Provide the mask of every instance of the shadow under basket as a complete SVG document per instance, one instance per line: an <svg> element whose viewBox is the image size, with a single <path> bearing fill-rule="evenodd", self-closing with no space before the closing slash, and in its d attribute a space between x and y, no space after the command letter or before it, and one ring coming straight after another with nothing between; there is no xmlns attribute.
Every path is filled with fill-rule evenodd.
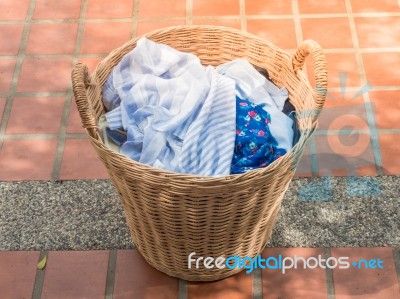
<svg viewBox="0 0 400 299"><path fill-rule="evenodd" d="M203 64L216 66L237 58L245 58L253 65L267 70L274 83L287 88L290 100L296 109L301 138L292 150L267 167L241 174L221 177L206 177L174 173L142 164L109 149L102 141L98 132L98 118L106 112L102 102L102 87L113 68L124 56L134 48L139 37L131 40L108 55L90 76L86 66L79 63L75 65L72 74L73 91L82 122L99 157L104 164L119 194L133 241L141 254L151 266L171 276L191 281L211 281L221 279L237 273L244 269L215 268L207 269L202 262L197 269L194 262L188 269L188 255L194 252L193 258L204 257L227 257L232 255L254 257L260 254L271 235L282 200L292 178L304 149L317 124L317 118L324 104L327 85L327 70L325 57L321 48L315 41L305 40L291 56L275 46L253 35L230 28L211 26L174 26L144 34L149 39L198 56ZM302 70L307 55L311 57L317 89L312 89Z"/></svg>

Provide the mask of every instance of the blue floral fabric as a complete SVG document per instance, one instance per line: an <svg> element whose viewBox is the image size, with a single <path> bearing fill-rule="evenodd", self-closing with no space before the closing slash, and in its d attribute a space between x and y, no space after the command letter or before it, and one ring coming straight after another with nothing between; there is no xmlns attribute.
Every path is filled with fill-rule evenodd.
<svg viewBox="0 0 400 299"><path fill-rule="evenodd" d="M267 111L263 109L263 105L257 105L246 99L241 99L237 96L236 101L236 134L235 145L231 168L231 174L239 174L250 170L268 166L270 164L281 156L287 153L285 149L278 148L278 143L272 135L268 126L271 121L271 117Z"/></svg>

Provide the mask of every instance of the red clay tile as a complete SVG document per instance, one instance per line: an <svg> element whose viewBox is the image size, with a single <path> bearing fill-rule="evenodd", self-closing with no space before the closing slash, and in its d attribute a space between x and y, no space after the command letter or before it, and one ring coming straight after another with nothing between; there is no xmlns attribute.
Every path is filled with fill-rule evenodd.
<svg viewBox="0 0 400 299"><path fill-rule="evenodd" d="M150 32L154 30L159 29L166 27L173 26L184 25L186 21L172 20L166 20L164 21L156 21L142 22L138 22L137 27L137 31L136 35L139 36L146 33Z"/></svg>
<svg viewBox="0 0 400 299"><path fill-rule="evenodd" d="M29 5L30 0L21 0L17 1L13 0L0 0L0 5L3 9L0 9L0 20L24 20L26 16Z"/></svg>
<svg viewBox="0 0 400 299"><path fill-rule="evenodd" d="M70 76L72 68L72 58L27 58L23 61L22 68L17 87L17 91L22 92L65 92L70 84Z"/></svg>
<svg viewBox="0 0 400 299"><path fill-rule="evenodd" d="M275 1L255 0L245 0L245 9L246 15L292 15L292 8L291 1Z"/></svg>
<svg viewBox="0 0 400 299"><path fill-rule="evenodd" d="M178 298L178 279L170 277L155 269L149 265L147 263L137 250L119 250L117 256L113 298L116 299L124 299L137 298L146 299L169 298Z"/></svg>
<svg viewBox="0 0 400 299"><path fill-rule="evenodd" d="M22 98L14 98L13 104L9 120L8 121L6 130L6 134L26 134L55 133L59 133L60 122L62 115L64 106L65 98L61 97L24 97Z"/></svg>
<svg viewBox="0 0 400 299"><path fill-rule="evenodd" d="M106 54L117 48L121 46L129 40L131 36L132 24L128 22L114 22L112 23L109 22L105 23L86 23L85 25L81 50L81 53L87 54L102 53Z"/></svg>
<svg viewBox="0 0 400 299"><path fill-rule="evenodd" d="M303 35L303 39L312 39L316 41L324 48L352 48L353 46L352 38L349 25L347 18L313 18L311 19L301 19L301 23Z"/></svg>
<svg viewBox="0 0 400 299"><path fill-rule="evenodd" d="M400 56L398 52L389 52L387 53L364 53L363 58L366 75L368 82L373 86L389 86L394 85L398 86L400 84L399 80L400 76L400 68L394 66L400 65Z"/></svg>
<svg viewBox="0 0 400 299"><path fill-rule="evenodd" d="M26 51L27 54L74 54L75 46L78 24L74 23L57 23L55 24L32 24L31 26L29 38Z"/></svg>
<svg viewBox="0 0 400 299"><path fill-rule="evenodd" d="M4 25L0 25L0 40L5 41L7 41L0 44L0 55L17 55L19 51L20 41L21 43L21 38L24 26L23 24L6 24Z"/></svg>
<svg viewBox="0 0 400 299"><path fill-rule="evenodd" d="M379 247L381 248L331 248L331 256L336 258L343 257L349 257L350 268L346 269L341 269L337 268L333 269L333 278L335 286L335 299L366 298L383 299L399 297L399 289L393 256L391 248ZM360 261L363 259L368 260L374 259L383 261L383 269L378 268L379 264L375 262L375 269L365 269L365 261L361 261L361 269L351 263Z"/></svg>
<svg viewBox="0 0 400 299"><path fill-rule="evenodd" d="M380 134L379 137L381 154L382 156L382 162L384 170L385 175L400 175L400 156L398 153L398 135L392 134Z"/></svg>
<svg viewBox="0 0 400 299"><path fill-rule="evenodd" d="M71 298L104 298L105 291L109 251L50 251L48 257L41 298L58 298L62 299Z"/></svg>
<svg viewBox="0 0 400 299"><path fill-rule="evenodd" d="M164 17L182 17L186 16L186 0L163 0L162 5L157 1L141 1L139 7L139 17L143 18Z"/></svg>
<svg viewBox="0 0 400 299"><path fill-rule="evenodd" d="M79 18L82 0L35 0L36 3L34 12L33 19L74 19Z"/></svg>
<svg viewBox="0 0 400 299"><path fill-rule="evenodd" d="M4 98L0 98L0 124L1 122L3 117L3 113L6 103L6 99Z"/></svg>
<svg viewBox="0 0 400 299"><path fill-rule="evenodd" d="M356 104L351 104L339 106L324 107L319 117L319 129L326 130L337 130L346 129L359 130L368 129L367 114L366 116L365 106L363 102Z"/></svg>
<svg viewBox="0 0 400 299"><path fill-rule="evenodd" d="M243 271L235 275L222 280L211 282L188 282L187 288L188 294L188 299L220 299L229 298L233 299L237 298L244 299L252 299L252 284L253 280L251 274L247 274Z"/></svg>
<svg viewBox="0 0 400 299"><path fill-rule="evenodd" d="M322 1L306 0L302 0L298 2L300 15L301 14L318 14L331 13L329 14L336 13L346 13L346 11L345 0L328 0Z"/></svg>
<svg viewBox="0 0 400 299"><path fill-rule="evenodd" d="M95 69L99 62L103 60L105 58L103 57L80 57L78 60L78 62L80 62L84 64L88 67L90 73L92 73Z"/></svg>
<svg viewBox="0 0 400 299"><path fill-rule="evenodd" d="M1 298L31 298L34 286L35 279L38 260L39 258L39 252L29 251L2 251L0 254L0 282Z"/></svg>
<svg viewBox="0 0 400 299"><path fill-rule="evenodd" d="M399 129L400 127L399 119L400 105L400 90L395 91L370 91L369 93L371 101L374 105L375 111L375 116L377 123L378 128L387 129Z"/></svg>
<svg viewBox="0 0 400 299"><path fill-rule="evenodd" d="M309 177L312 175L311 172L311 160L310 155L309 144L305 149L298 165L296 170L295 177Z"/></svg>
<svg viewBox="0 0 400 299"><path fill-rule="evenodd" d="M239 15L240 13L239 4L239 0L193 0L193 16L199 16L234 15Z"/></svg>
<svg viewBox="0 0 400 299"><path fill-rule="evenodd" d="M64 152L62 162L60 173L60 179L64 180L83 179L105 179L109 178L105 167L102 163L88 139L67 139L65 142Z"/></svg>
<svg viewBox="0 0 400 299"><path fill-rule="evenodd" d="M354 87L359 89L361 86L360 76L358 70L355 54L351 53L325 53L326 58L328 71L328 88L341 87L341 73L344 73L347 78L344 88L350 87ZM307 65L308 78L311 86L315 86L315 81L314 72L313 68L311 64L311 57L307 57L306 63Z"/></svg>
<svg viewBox="0 0 400 299"><path fill-rule="evenodd" d="M378 1L374 0L350 0L353 13L364 12L396 12L400 11L400 6L398 2L398 0L382 0Z"/></svg>
<svg viewBox="0 0 400 299"><path fill-rule="evenodd" d="M0 173L0 180L9 181L34 180L50 180L53 167L56 151L57 143L57 139L46 139L48 140L35 139L11 140L9 139L4 141L3 146L0 152L0 169L3 169Z"/></svg>
<svg viewBox="0 0 400 299"><path fill-rule="evenodd" d="M134 1L118 0L111 1L103 0L89 0L87 6L87 10L85 16L87 18L128 18L133 15L133 11Z"/></svg>
<svg viewBox="0 0 400 299"><path fill-rule="evenodd" d="M74 98L73 101L71 104L70 112L69 115L67 129L67 133L78 133L85 134L86 132L82 125L81 119L79 114Z"/></svg>
<svg viewBox="0 0 400 299"><path fill-rule="evenodd" d="M10 86L14 72L16 61L11 59L6 59L4 60L0 60L0 92L4 92L4 93L8 92L8 90Z"/></svg>
<svg viewBox="0 0 400 299"><path fill-rule="evenodd" d="M284 275L281 269L266 269L262 270L263 286L263 296L266 298L311 298L315 299L320 298L327 298L327 290L325 274L325 270L321 268L310 269L310 268L304 270L302 262L299 261L297 269L287 269ZM321 249L317 248L268 248L262 253L263 258L273 257L277 258L280 253L283 258L288 257L295 258L295 256L302 257L306 259L313 257L318 259L318 256L323 254ZM310 266L315 265L311 259Z"/></svg>
<svg viewBox="0 0 400 299"><path fill-rule="evenodd" d="M320 135L315 137L316 143L316 149L319 171L319 175L339 175L334 171L340 171L340 175L355 175L362 168L375 165L374 157L370 141L370 134L362 134L354 133L352 134L338 134Z"/></svg>
<svg viewBox="0 0 400 299"><path fill-rule="evenodd" d="M217 19L213 18L215 19L209 19L193 20L193 24L196 25L203 25L222 26L234 28L240 30L241 28L241 21L238 19Z"/></svg>
<svg viewBox="0 0 400 299"><path fill-rule="evenodd" d="M357 173L356 171L357 176L376 176L377 174L377 172L376 165L370 165L366 166L362 166L357 168Z"/></svg>
<svg viewBox="0 0 400 299"><path fill-rule="evenodd" d="M296 48L297 44L294 23L294 21L290 19L284 19L280 20L247 20L247 32L254 34L279 47L285 49L291 49Z"/></svg>
<svg viewBox="0 0 400 299"><path fill-rule="evenodd" d="M360 47L364 48L387 47L400 47L400 30L393 30L393 28L400 28L400 17L375 17L371 18L363 17L356 17L355 20L357 33Z"/></svg>
<svg viewBox="0 0 400 299"><path fill-rule="evenodd" d="M322 172L321 170L320 175L339 176L342 177L346 176L350 176L350 175L347 169L339 168L335 169L331 170L330 169L331 173L327 172L328 171Z"/></svg>

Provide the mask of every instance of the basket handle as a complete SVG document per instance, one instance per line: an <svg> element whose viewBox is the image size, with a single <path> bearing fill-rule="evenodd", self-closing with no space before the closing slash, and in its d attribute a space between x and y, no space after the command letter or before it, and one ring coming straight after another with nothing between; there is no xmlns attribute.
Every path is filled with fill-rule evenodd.
<svg viewBox="0 0 400 299"><path fill-rule="evenodd" d="M304 40L298 47L292 59L292 63L295 74L297 71L302 69L305 62L306 57L311 54L312 61L314 68L314 73L316 85L315 97L316 107L316 118L323 107L325 101L327 89L327 65L325 56L321 47L318 43L312 40Z"/></svg>
<svg viewBox="0 0 400 299"><path fill-rule="evenodd" d="M93 113L94 109L88 99L87 94L87 88L93 85L90 80L90 78L87 66L81 63L78 63L74 65L71 76L75 100L82 122L83 127L89 132L94 132L97 126Z"/></svg>

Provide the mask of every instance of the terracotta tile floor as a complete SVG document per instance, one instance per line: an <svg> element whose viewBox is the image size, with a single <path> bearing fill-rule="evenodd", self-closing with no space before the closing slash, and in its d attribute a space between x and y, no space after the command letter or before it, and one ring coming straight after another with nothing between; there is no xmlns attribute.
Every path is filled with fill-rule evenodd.
<svg viewBox="0 0 400 299"><path fill-rule="evenodd" d="M400 33L400 0L331 0L327 1L305 0L184 0L166 1L146 0L0 0L0 122L0 180L9 181L63 179L84 179L107 178L106 171L97 158L82 127L74 102L70 80L71 67L78 61L87 64L91 71L112 50L131 38L159 28L175 25L207 24L227 26L250 32L277 45L290 53L306 38L314 39L322 45L326 53L329 73L328 98L312 146L307 147L298 169L297 176L340 175L400 175L400 167L397 140L400 135ZM400 256L399 249L383 248L354 248L314 249L302 248L280 249L266 249L264 256L276 254L335 257L346 255L356 260L363 258L381 258L384 262L384 269L355 269L344 270L298 269L285 275L273 270L256 271L252 275L240 274L224 280L207 284L187 282L168 277L148 266L136 251L49 252L46 270L36 270L37 263L43 252L0 252L0 298L105 298L165 298L400 298L399 287ZM314 81L311 65L307 65L306 72L312 85Z"/></svg>
<svg viewBox="0 0 400 299"><path fill-rule="evenodd" d="M84 298L143 299L209 299L237 299L288 298L293 299L310 298L314 299L321 298L395 299L400 298L399 283L399 249L385 248L335 248L331 249L313 248L268 248L262 253L263 258L290 258L301 257L308 261L305 269L302 260L298 259L298 268L286 269L284 274L281 268L274 269L268 268L255 270L248 275L244 271L225 279L212 282L190 282L167 276L148 265L140 254L135 250L91 251L9 252L0 252L0 290L2 290L2 298L72 298L77 299ZM348 257L349 267L345 269L338 269L338 257ZM328 268L313 267L319 256L327 261ZM47 254L47 263L44 270L37 270L37 264ZM275 263L272 259L268 265L273 268Z"/></svg>
<svg viewBox="0 0 400 299"><path fill-rule="evenodd" d="M399 174L400 160L391 158L394 148L391 144L400 134L399 122L400 70L400 37L398 28L400 24L400 5L398 0L373 1L345 0L318 1L312 0L271 1L251 0L193 0L163 1L163 5L154 0L118 0L113 2L102 0L24 0L18 1L0 0L1 6L7 8L0 11L0 113L0 161L3 167L1 179L6 180L69 179L107 177L100 163L93 163L91 171L86 171L87 164L78 161L93 161L93 153L83 141L87 137L80 127L80 120L73 100L70 79L71 66L79 61L88 65L91 71L112 50L131 38L162 27L187 24L206 24L228 26L250 32L288 51L292 52L303 39L311 38L319 42L326 52L329 74L328 97L317 134L318 140L324 140L325 146L310 147L302 160L311 162L297 171L298 176L320 175L328 171L332 175L349 175L355 169L370 169L368 175ZM45 154L48 167L19 176L31 167L40 164L41 154L25 155L22 161L16 144L36 139L29 147L37 153L34 147L47 142L52 145ZM369 145L359 150L360 144L343 144L347 136L339 136L334 143L327 142L329 134L333 133L341 135L357 135ZM310 81L314 85L313 68L309 64L306 70ZM340 167L332 161L344 161ZM333 144L344 150L332 149ZM357 152L359 156L353 157L352 152ZM79 160L73 159L79 152Z"/></svg>

